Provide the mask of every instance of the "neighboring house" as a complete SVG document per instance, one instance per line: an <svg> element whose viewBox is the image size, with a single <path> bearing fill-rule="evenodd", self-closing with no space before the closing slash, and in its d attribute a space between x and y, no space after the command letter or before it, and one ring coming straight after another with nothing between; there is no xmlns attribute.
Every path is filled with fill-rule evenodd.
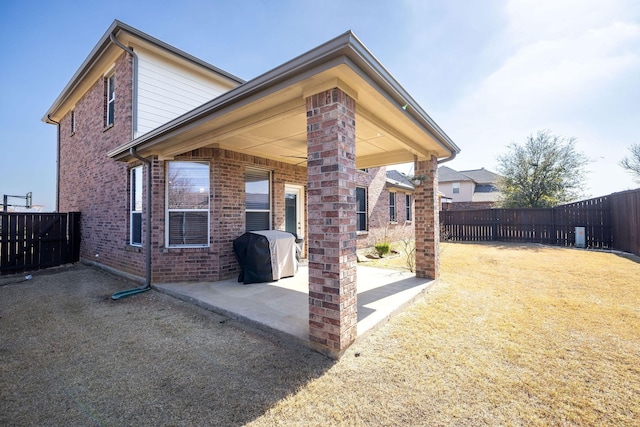
<svg viewBox="0 0 640 427"><path fill-rule="evenodd" d="M500 200L501 194L497 186L500 175L487 170L483 168L474 170L457 171L445 166L439 166L438 171L439 190L443 195L442 210L484 209L493 207L495 203Z"/></svg>
<svg viewBox="0 0 640 427"><path fill-rule="evenodd" d="M453 158L460 150L350 31L247 82L118 21L114 21L42 119L58 126L58 211L80 211L82 215L81 259L140 278L147 284L190 281L216 281L237 276L239 269L231 242L248 230L269 229L293 231L304 240L309 262L309 334L313 348L332 356L340 355L356 337L356 248L377 241L377 229L407 223L402 196L415 206L410 214L415 220L417 277L438 278L437 162ZM413 161L424 181L413 189L412 198L408 188L387 185L385 166ZM379 204L391 215L389 190L395 196L396 222L374 217Z"/></svg>

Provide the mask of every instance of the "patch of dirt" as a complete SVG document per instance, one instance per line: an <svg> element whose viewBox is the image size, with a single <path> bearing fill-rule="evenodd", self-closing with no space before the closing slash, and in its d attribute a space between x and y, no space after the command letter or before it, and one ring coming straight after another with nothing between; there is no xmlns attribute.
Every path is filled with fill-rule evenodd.
<svg viewBox="0 0 640 427"><path fill-rule="evenodd" d="M323 356L239 324L234 321L153 291L115 301L110 299L111 293L137 286L112 275L89 267L79 265L55 272L35 272L29 281L20 276L4 277L0 286L0 425L243 425L262 414L277 402L325 372L334 363Z"/></svg>

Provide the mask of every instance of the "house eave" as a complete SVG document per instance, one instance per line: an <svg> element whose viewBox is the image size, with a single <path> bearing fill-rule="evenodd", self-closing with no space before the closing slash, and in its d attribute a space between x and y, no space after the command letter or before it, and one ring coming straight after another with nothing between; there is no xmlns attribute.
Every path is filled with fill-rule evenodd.
<svg viewBox="0 0 640 427"><path fill-rule="evenodd" d="M159 127L109 152L108 156L116 160L129 161L129 151L132 147L138 150L151 149L157 144L164 141L214 117L223 114L262 96L335 67L346 65L357 73L399 110L405 105L409 105L404 112L407 118L433 138L447 156L455 156L460 150L371 53L350 30L310 51L295 58L278 67L259 76Z"/></svg>

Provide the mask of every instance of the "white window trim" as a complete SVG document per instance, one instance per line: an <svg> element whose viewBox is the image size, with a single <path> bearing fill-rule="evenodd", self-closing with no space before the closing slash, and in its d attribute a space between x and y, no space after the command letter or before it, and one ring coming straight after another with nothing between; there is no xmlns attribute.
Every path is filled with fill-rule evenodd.
<svg viewBox="0 0 640 427"><path fill-rule="evenodd" d="M178 249L187 248L205 248L210 247L211 233L211 185L209 183L208 204L206 209L168 209L169 193L169 181L168 177L169 169L169 163L174 162L179 162L181 161L166 161L166 168L165 173L167 177L165 188L165 247L168 248ZM207 244L169 245L170 212L185 212L183 211L196 212L206 212L208 217L207 222ZM184 162L207 163L209 170L209 182L211 179L211 166L210 162L202 160L189 160Z"/></svg>
<svg viewBox="0 0 640 427"><path fill-rule="evenodd" d="M142 184L143 177L143 166L138 166L130 169L130 218L129 229L130 227L129 244L132 246L141 247L143 242L137 243L133 243L133 217L134 213L139 213L141 216L141 221L142 219L142 210L139 211L135 210L135 199L134 197L136 193L134 187L135 183L133 178L135 171L139 171L139 179ZM141 231L140 235L142 240L142 221L141 222Z"/></svg>
<svg viewBox="0 0 640 427"><path fill-rule="evenodd" d="M113 102L114 108L113 114L115 117L115 100L116 96L115 91L115 87L113 87L113 97L110 98L111 86L115 84L115 72L106 77L107 88L106 101L106 120L105 127L113 126L115 122L114 117L110 117L110 106Z"/></svg>
<svg viewBox="0 0 640 427"><path fill-rule="evenodd" d="M249 170L264 172L268 172L268 178L269 194L268 198L269 208L267 209L246 209L246 186L245 188L245 218L246 218L246 212L263 213L268 212L268 224L269 230L273 229L273 218L272 209L273 211L272 200L273 189L272 180L272 172L271 170L252 167L245 167L245 173ZM244 181L246 185L246 175ZM246 223L245 226L246 229Z"/></svg>
<svg viewBox="0 0 640 427"><path fill-rule="evenodd" d="M460 183L458 182L454 182L456 183L452 183L452 194L460 194Z"/></svg>

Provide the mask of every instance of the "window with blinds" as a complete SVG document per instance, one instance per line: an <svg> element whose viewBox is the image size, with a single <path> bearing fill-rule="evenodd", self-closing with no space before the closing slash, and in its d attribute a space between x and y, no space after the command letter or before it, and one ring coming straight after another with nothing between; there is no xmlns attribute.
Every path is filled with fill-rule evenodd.
<svg viewBox="0 0 640 427"><path fill-rule="evenodd" d="M393 222L397 221L396 214L396 193L394 192L390 192L389 195L389 209L390 221Z"/></svg>
<svg viewBox="0 0 640 427"><path fill-rule="evenodd" d="M141 165L130 170L130 245L140 246L142 244L141 240L142 222L142 175L143 167Z"/></svg>
<svg viewBox="0 0 640 427"><path fill-rule="evenodd" d="M357 231L367 231L367 217L368 219L367 210L367 189L363 187L356 187L356 205L357 227Z"/></svg>
<svg viewBox="0 0 640 427"><path fill-rule="evenodd" d="M406 213L406 217L405 217L407 221L411 221L412 220L411 213L411 195L409 194L405 194Z"/></svg>
<svg viewBox="0 0 640 427"><path fill-rule="evenodd" d="M208 162L170 161L167 167L167 233L167 247L200 247L209 245L209 239L210 211L209 207L210 191L210 175Z"/></svg>
<svg viewBox="0 0 640 427"><path fill-rule="evenodd" d="M271 171L249 168L245 169L245 193L246 215L246 231L261 230L267 230L271 229L271 208L270 185Z"/></svg>

